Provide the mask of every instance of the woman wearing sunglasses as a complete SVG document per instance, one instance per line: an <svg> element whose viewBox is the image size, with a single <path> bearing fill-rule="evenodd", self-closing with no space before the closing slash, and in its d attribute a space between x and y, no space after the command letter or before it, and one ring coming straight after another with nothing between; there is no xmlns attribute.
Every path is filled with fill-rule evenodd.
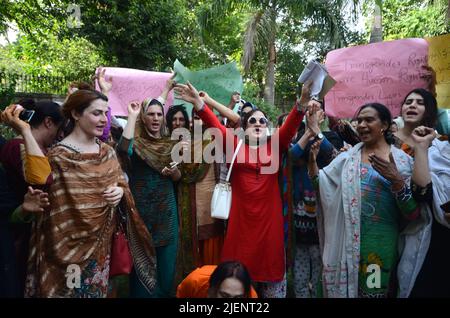
<svg viewBox="0 0 450 318"><path fill-rule="evenodd" d="M264 298L286 297L285 272L285 258L283 236L283 221L281 200L278 182L278 172L281 153L287 149L299 126L304 116L304 109L309 101L309 85L303 89L301 98L292 110L283 126L272 137L267 137L267 118L261 110L253 110L246 114L242 122L242 126L245 132L245 142L239 150L231 175L232 195L232 200L226 235L222 252L222 261L236 260L244 264L248 269L253 280L258 283L257 294ZM238 138L224 127L209 108L205 104L198 92L190 83L186 85L178 84L175 89L182 99L193 104L199 116L207 126L219 129L223 137L223 149L230 160L238 143ZM232 138L233 144L233 151L227 150L227 138Z"/></svg>

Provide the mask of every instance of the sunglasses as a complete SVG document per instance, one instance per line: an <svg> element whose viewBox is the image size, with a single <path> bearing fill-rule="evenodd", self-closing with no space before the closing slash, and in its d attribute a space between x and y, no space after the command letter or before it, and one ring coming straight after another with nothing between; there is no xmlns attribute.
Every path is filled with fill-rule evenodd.
<svg viewBox="0 0 450 318"><path fill-rule="evenodd" d="M263 125L268 123L268 120L266 118L262 117L260 119L259 117L259 122L262 126ZM257 119L255 117L251 117L250 119L249 117L248 123L252 124L256 124L257 123Z"/></svg>

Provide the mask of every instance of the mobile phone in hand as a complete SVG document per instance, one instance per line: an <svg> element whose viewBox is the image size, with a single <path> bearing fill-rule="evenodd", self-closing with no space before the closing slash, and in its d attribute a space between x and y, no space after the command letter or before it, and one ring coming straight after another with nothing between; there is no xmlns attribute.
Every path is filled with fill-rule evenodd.
<svg viewBox="0 0 450 318"><path fill-rule="evenodd" d="M24 110L20 113L19 118L20 119L28 123L29 123L34 115L35 111L33 110Z"/></svg>

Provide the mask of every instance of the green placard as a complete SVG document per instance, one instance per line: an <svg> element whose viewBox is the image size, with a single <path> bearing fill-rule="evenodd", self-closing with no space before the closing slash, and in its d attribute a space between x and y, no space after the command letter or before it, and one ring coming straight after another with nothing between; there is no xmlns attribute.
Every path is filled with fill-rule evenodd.
<svg viewBox="0 0 450 318"><path fill-rule="evenodd" d="M205 91L211 97L224 105L228 105L231 97L232 93L236 91L242 94L243 86L242 77L235 62L230 63L202 70L192 71L185 67L177 59L174 64L174 70L176 73L175 81L181 83L185 83L188 81L195 86L198 91ZM174 105L181 104L185 105L190 117L191 115L192 105L180 100L175 94Z"/></svg>

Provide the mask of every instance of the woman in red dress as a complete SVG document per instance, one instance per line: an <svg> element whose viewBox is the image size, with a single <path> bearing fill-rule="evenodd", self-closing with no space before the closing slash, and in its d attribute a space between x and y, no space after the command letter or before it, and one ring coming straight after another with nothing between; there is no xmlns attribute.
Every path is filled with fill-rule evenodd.
<svg viewBox="0 0 450 318"><path fill-rule="evenodd" d="M242 126L245 133L245 141L240 148L231 174L232 200L227 230L222 253L222 261L236 260L243 263L248 269L253 280L259 283L258 293L262 298L285 297L286 293L282 206L278 182L278 174L282 153L287 150L304 116L304 110L309 101L309 85L305 85L302 96L290 113L284 125L271 136L267 135L268 121L264 113L256 108L243 117ZM238 143L238 137L222 125L211 110L205 104L199 93L190 83L186 85L178 84L175 89L182 99L193 104L199 116L207 126L217 128L223 138L223 149L229 163Z"/></svg>

